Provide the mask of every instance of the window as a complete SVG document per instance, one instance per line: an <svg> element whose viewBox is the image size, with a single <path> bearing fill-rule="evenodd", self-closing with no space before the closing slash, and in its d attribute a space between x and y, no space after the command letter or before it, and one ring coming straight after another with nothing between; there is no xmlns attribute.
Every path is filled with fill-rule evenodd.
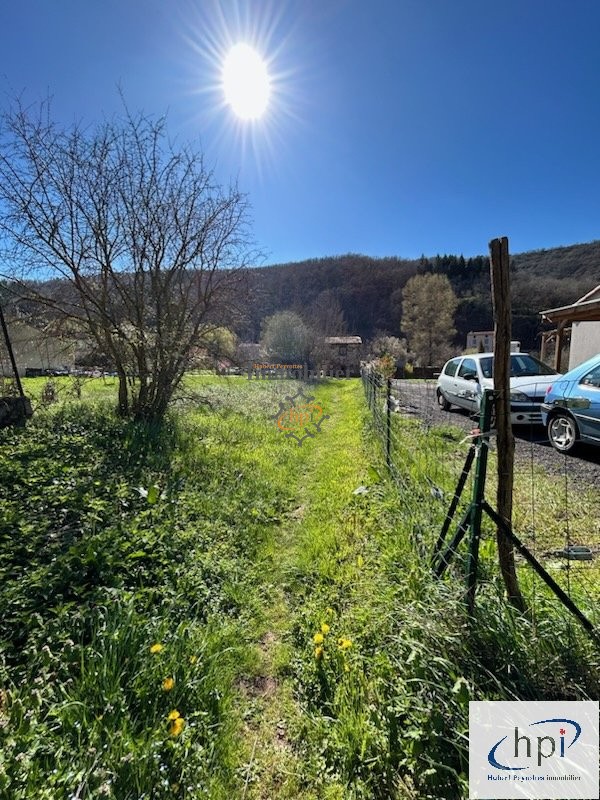
<svg viewBox="0 0 600 800"><path fill-rule="evenodd" d="M480 358L480 366L482 373L485 378L489 379L493 378L493 365L494 361L493 357Z"/></svg>
<svg viewBox="0 0 600 800"><path fill-rule="evenodd" d="M464 378L477 378L477 368L475 360L469 358L465 358L462 362L457 376Z"/></svg>
<svg viewBox="0 0 600 800"><path fill-rule="evenodd" d="M589 372L581 379L580 384L583 385L598 388L600 388L600 364L593 369Z"/></svg>
<svg viewBox="0 0 600 800"><path fill-rule="evenodd" d="M511 377L517 377L543 375L557 375L556 371L542 362L538 359L528 354L521 354L519 355L511 355L510 360Z"/></svg>
<svg viewBox="0 0 600 800"><path fill-rule="evenodd" d="M454 359L449 361L446 366L444 370L444 375L455 376L459 362L459 359Z"/></svg>

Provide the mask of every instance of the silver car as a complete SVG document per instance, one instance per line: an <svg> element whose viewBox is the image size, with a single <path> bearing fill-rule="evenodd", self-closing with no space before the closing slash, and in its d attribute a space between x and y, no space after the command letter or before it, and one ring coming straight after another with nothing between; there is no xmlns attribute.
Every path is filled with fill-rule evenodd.
<svg viewBox="0 0 600 800"><path fill-rule="evenodd" d="M475 413L479 413L482 393L482 389L493 389L493 353L479 353L461 356L451 359L445 364L437 382L437 400L441 408L448 411L453 405ZM561 374L529 354L518 352L510 354L510 380L511 422L515 425L542 425L541 408L547 390Z"/></svg>

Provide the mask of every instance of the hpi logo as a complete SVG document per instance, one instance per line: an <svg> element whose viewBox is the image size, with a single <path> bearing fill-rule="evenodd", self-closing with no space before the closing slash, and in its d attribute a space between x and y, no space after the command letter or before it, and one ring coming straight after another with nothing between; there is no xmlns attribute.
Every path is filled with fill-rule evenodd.
<svg viewBox="0 0 600 800"><path fill-rule="evenodd" d="M571 726L574 736L565 748L565 738L567 731L564 726L559 728L559 744L557 748L556 737L549 735L536 736L534 740L538 742L534 749L534 758L537 757L537 767L541 766L544 760L557 755L561 758L565 757L566 749L572 747L580 737L582 729L580 724L574 720L563 718L551 718L537 721L530 723L530 727L541 725L545 726L552 723ZM498 759L503 758L502 752L509 737L504 735L493 747L488 754L488 762L494 768L500 770L526 770L531 766L509 766L503 763ZM523 755L529 761L532 757L532 741L530 737L520 733L520 729L515 725L514 732L514 758L522 759Z"/></svg>
<svg viewBox="0 0 600 800"><path fill-rule="evenodd" d="M485 798L489 800L508 798L538 798L546 800L579 798L583 800L595 800L599 799L598 766L598 702L531 702L527 701L495 702L469 702L469 798Z"/></svg>
<svg viewBox="0 0 600 800"><path fill-rule="evenodd" d="M316 433L320 433L322 424L325 420L330 419L329 415L325 414L321 404L315 401L315 397L305 395L301 388L294 396L286 396L287 403L280 401L279 410L271 417L275 422L278 430L285 433L285 438L294 438L299 447L307 438L314 438Z"/></svg>

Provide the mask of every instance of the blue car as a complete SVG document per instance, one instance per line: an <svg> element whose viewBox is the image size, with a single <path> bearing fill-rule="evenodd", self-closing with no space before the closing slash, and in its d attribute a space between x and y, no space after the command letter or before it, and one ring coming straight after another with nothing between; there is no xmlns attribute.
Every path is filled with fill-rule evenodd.
<svg viewBox="0 0 600 800"><path fill-rule="evenodd" d="M568 372L548 387L541 409L543 422L547 429L549 440L555 449L563 453L572 453L580 442L586 442L600 446L600 353Z"/></svg>

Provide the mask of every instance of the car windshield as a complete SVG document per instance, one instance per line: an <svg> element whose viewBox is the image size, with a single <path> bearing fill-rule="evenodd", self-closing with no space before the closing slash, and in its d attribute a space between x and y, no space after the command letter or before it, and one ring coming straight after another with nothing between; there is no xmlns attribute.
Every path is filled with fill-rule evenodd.
<svg viewBox="0 0 600 800"><path fill-rule="evenodd" d="M513 354L510 358L510 377L518 377L544 375L557 375L556 371L538 359L528 354ZM494 361L493 357L485 357L480 360L480 365L482 373L485 378L493 378L493 365Z"/></svg>

